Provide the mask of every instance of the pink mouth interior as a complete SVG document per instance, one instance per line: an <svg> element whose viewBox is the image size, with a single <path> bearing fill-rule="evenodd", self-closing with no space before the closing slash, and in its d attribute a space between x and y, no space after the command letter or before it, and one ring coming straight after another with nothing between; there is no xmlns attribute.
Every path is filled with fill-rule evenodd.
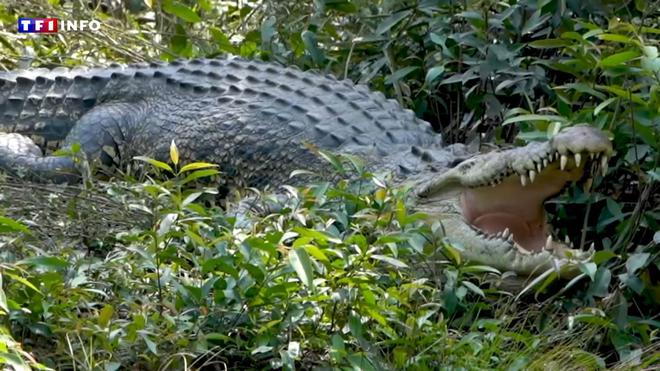
<svg viewBox="0 0 660 371"><path fill-rule="evenodd" d="M556 163L550 165L537 175L533 183L522 186L519 175L512 175L496 186L488 186L465 189L461 196L461 203L465 219L475 227L485 233L494 235L508 228L513 235L513 240L523 248L529 251L541 251L545 245L550 229L546 221L546 215L543 205L545 200L559 193L569 181L577 181L583 173L583 166L577 168L573 166L561 171Z"/></svg>

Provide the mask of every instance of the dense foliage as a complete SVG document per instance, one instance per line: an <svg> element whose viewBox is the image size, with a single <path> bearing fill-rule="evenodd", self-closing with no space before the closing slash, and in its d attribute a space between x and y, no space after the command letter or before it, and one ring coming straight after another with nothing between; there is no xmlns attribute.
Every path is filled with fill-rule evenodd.
<svg viewBox="0 0 660 371"><path fill-rule="evenodd" d="M487 142L520 144L549 137L563 127L583 122L607 131L617 151L604 176L596 178L590 190L575 187L548 206L559 219L556 223L581 247L594 240L598 251L592 263L581 265L582 275L567 283L548 277L522 296L505 291L504 278L490 267L466 264L438 225L427 225L406 206L405 190L389 188L384 175L364 173L358 159L327 156L341 174L353 173L373 184L366 188L347 180L290 190L293 202L281 212L241 224L212 203L213 189L193 180L221 176L210 164L179 164L174 146L169 165L145 158L152 175L135 178L131 171L112 184L90 179L81 187L33 185L5 178L0 185L0 290L0 361L19 369L38 367L115 370L123 366L146 369L227 367L292 369L325 366L361 369L556 369L643 368L658 364L660 318L659 195L660 73L658 3L642 1L446 1L442 0L392 1L342 0L237 2L208 0L99 2L17 0L0 3L0 68L92 64L235 54L321 70L380 89L430 122L450 142L467 142L476 150ZM104 22L100 33L61 33L55 36L22 36L14 32L18 16L100 19Z"/></svg>

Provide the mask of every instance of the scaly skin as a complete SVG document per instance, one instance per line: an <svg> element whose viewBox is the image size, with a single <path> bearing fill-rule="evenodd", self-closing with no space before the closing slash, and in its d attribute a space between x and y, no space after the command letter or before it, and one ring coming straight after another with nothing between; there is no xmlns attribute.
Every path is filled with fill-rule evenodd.
<svg viewBox="0 0 660 371"><path fill-rule="evenodd" d="M524 274L546 269L564 261L568 255L583 259L586 253L570 250L565 244L549 239L542 202L593 167L589 154L596 156L606 165L611 149L610 141L598 130L586 127L569 128L546 143L533 143L525 147L475 156L453 167L457 159L467 157L461 145L442 147L440 136L432 134L430 126L379 93L330 77L272 64L231 58L224 59L109 67L100 69L75 69L35 70L0 73L0 133L0 153L0 169L38 179L73 182L77 180L79 172L72 160L66 157L43 156L40 148L27 135L40 139L42 148L54 140L66 148L78 142L87 158L109 165L117 165L140 154L166 160L170 143L175 140L183 161L207 161L220 164L227 187L258 187L305 183L316 177L310 176L289 179L290 172L297 169L313 170L320 178L331 173L330 165L316 154L317 148L364 157L372 171L393 171L398 182L412 182L420 209L443 223L448 236L464 247L463 256L469 260ZM524 186L518 185L519 175Z"/></svg>

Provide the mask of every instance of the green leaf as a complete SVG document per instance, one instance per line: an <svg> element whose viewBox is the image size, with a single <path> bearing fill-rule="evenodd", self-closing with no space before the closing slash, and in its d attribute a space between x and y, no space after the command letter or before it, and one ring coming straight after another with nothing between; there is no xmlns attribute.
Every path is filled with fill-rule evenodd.
<svg viewBox="0 0 660 371"><path fill-rule="evenodd" d="M644 266L650 257L650 253L637 253L630 255L626 262L626 268L629 273L633 273Z"/></svg>
<svg viewBox="0 0 660 371"><path fill-rule="evenodd" d="M170 146L169 152L171 161L175 166L178 165L179 159L179 152L176 145L174 140L172 140Z"/></svg>
<svg viewBox="0 0 660 371"><path fill-rule="evenodd" d="M202 268L202 272L205 274L217 272L222 272L227 274L237 279L239 275L239 271L234 267L234 263L227 257L218 257L207 260L203 263Z"/></svg>
<svg viewBox="0 0 660 371"><path fill-rule="evenodd" d="M624 35L605 33L604 33L597 35L598 39L606 41L611 41L625 43L634 43L635 41L629 37Z"/></svg>
<svg viewBox="0 0 660 371"><path fill-rule="evenodd" d="M600 28L596 28L587 32L581 37L585 40L593 36L595 36L603 33L604 31Z"/></svg>
<svg viewBox="0 0 660 371"><path fill-rule="evenodd" d="M646 101L638 95L631 92L619 86L613 85L594 85L598 89L607 91L627 100L630 100L636 103L644 106L646 105Z"/></svg>
<svg viewBox="0 0 660 371"><path fill-rule="evenodd" d="M211 27L209 30L212 38L213 38L217 45L220 50L228 52L235 52L235 48L226 35L226 34L219 29L215 27Z"/></svg>
<svg viewBox="0 0 660 371"><path fill-rule="evenodd" d="M313 279L313 273L312 262L307 252L304 248L298 248L289 252L289 259L290 263L298 275L303 284L313 290L315 290Z"/></svg>
<svg viewBox="0 0 660 371"><path fill-rule="evenodd" d="M538 40L528 43L528 45L534 48L540 49L553 48L565 47L571 45L570 41L563 39L544 39L542 40Z"/></svg>
<svg viewBox="0 0 660 371"><path fill-rule="evenodd" d="M507 118L501 125L507 125L513 123L519 122L534 121L547 121L554 122L552 121L565 122L569 122L565 117L556 115L548 115L530 114Z"/></svg>
<svg viewBox="0 0 660 371"><path fill-rule="evenodd" d="M616 97L611 97L604 101L599 104L594 110L593 115L596 116L605 108L610 104L618 99L620 99Z"/></svg>
<svg viewBox="0 0 660 371"><path fill-rule="evenodd" d="M556 135L561 131L562 126L560 122L554 121L549 124L546 131L547 138L551 138Z"/></svg>
<svg viewBox="0 0 660 371"><path fill-rule="evenodd" d="M100 327L106 328L110 322L112 318L114 312L114 308L112 305L106 304L101 310L98 317L98 323Z"/></svg>
<svg viewBox="0 0 660 371"><path fill-rule="evenodd" d="M345 175L346 170L345 170L343 165L340 159L340 157L330 152L323 150L318 150L318 153L320 157L321 157L328 162L334 167L336 171L342 175Z"/></svg>
<svg viewBox="0 0 660 371"><path fill-rule="evenodd" d="M580 263L579 266L580 270L588 276L589 276L592 281L595 279L595 275L597 270L597 266L596 264L592 262L587 262L589 263Z"/></svg>
<svg viewBox="0 0 660 371"><path fill-rule="evenodd" d="M617 254L610 250L602 250L595 253L594 254L593 259L592 259L595 264L599 265L617 256Z"/></svg>
<svg viewBox="0 0 660 371"><path fill-rule="evenodd" d="M480 288L471 282L467 281L462 281L462 285L469 289L471 291L479 295L480 296L485 298L485 294L484 293Z"/></svg>
<svg viewBox="0 0 660 371"><path fill-rule="evenodd" d="M276 32L275 26L276 22L276 17L270 16L263 20L260 31L261 31L261 37L262 49L267 50L270 48L270 44Z"/></svg>
<svg viewBox="0 0 660 371"><path fill-rule="evenodd" d="M146 344L148 348L154 355L158 355L157 348L157 344L153 341L150 339L149 339L147 335L142 335L142 337Z"/></svg>
<svg viewBox="0 0 660 371"><path fill-rule="evenodd" d="M630 50L611 55L601 60L599 64L603 67L613 67L621 65L628 61L638 57L641 55L639 51Z"/></svg>
<svg viewBox="0 0 660 371"><path fill-rule="evenodd" d="M142 156L137 156L132 159L136 160L143 161L148 163L155 167L165 170L171 173L174 173L173 169L168 164L148 157Z"/></svg>
<svg viewBox="0 0 660 371"><path fill-rule="evenodd" d="M363 328L362 324L360 320L357 316L351 315L349 318L349 328L352 334L360 341L363 337Z"/></svg>
<svg viewBox="0 0 660 371"><path fill-rule="evenodd" d="M495 268L489 266L483 265L470 265L461 268L462 273L463 272L470 273L488 273L501 274L501 272Z"/></svg>
<svg viewBox="0 0 660 371"><path fill-rule="evenodd" d="M455 264L460 265L461 263L461 258L460 254L458 250L455 246L455 244L445 243L443 243L443 251L444 255L455 263Z"/></svg>
<svg viewBox="0 0 660 371"><path fill-rule="evenodd" d="M391 15L378 25L375 33L380 35L388 31L398 23L407 17L413 12L409 9L395 13Z"/></svg>
<svg viewBox="0 0 660 371"><path fill-rule="evenodd" d="M204 170L201 170L195 171L187 175L181 183L182 185L190 182L197 179L205 177L208 177L219 174L221 173L217 170L213 169L208 169Z"/></svg>
<svg viewBox="0 0 660 371"><path fill-rule="evenodd" d="M304 247L306 251L319 261L325 262L329 262L329 260L326 254L318 247L314 245L308 244L307 243Z"/></svg>
<svg viewBox="0 0 660 371"><path fill-rule="evenodd" d="M428 70L427 74L426 75L425 82L427 85L431 85L437 78L443 74L445 70L445 66L435 66Z"/></svg>
<svg viewBox="0 0 660 371"><path fill-rule="evenodd" d="M319 49L315 33L309 30L306 30L301 33L301 37L307 51L308 51L315 63L322 64L325 59L323 52Z"/></svg>
<svg viewBox="0 0 660 371"><path fill-rule="evenodd" d="M385 81L386 84L393 84L409 74L419 69L419 67L417 66L407 66L409 67L404 67L396 71L391 75L386 78Z"/></svg>
<svg viewBox="0 0 660 371"><path fill-rule="evenodd" d="M188 171L201 169L212 168L217 168L218 166L217 164L202 162L195 162L193 163L187 164L183 166L180 170L180 173L186 172Z"/></svg>
<svg viewBox="0 0 660 371"><path fill-rule="evenodd" d="M20 232L24 233L29 234L31 233L27 226L10 218L5 217L0 215L0 232L6 233L9 232Z"/></svg>
<svg viewBox="0 0 660 371"><path fill-rule="evenodd" d="M602 267L597 270L594 280L590 286L589 291L592 295L600 297L606 297L609 293L608 288L611 281L611 274L610 270Z"/></svg>
<svg viewBox="0 0 660 371"><path fill-rule="evenodd" d="M9 314L9 308L7 304L7 298L5 293L3 289L2 274L0 274L0 310L2 310L5 314Z"/></svg>
<svg viewBox="0 0 660 371"><path fill-rule="evenodd" d="M354 13L358 11L358 7L353 3L349 0L323 0L324 6L327 9L335 10L335 11L343 13Z"/></svg>
<svg viewBox="0 0 660 371"><path fill-rule="evenodd" d="M43 295L36 286L34 286L31 282L20 276L7 272L5 272L5 275L13 280L14 280L21 283L32 290L36 293L43 296Z"/></svg>
<svg viewBox="0 0 660 371"><path fill-rule="evenodd" d="M163 5L163 10L168 13L172 14L185 21L191 23L196 23L201 21L201 19L197 13L190 8L183 4L177 1L165 1Z"/></svg>
<svg viewBox="0 0 660 371"><path fill-rule="evenodd" d="M27 364L25 362L19 355L11 353L4 352L0 352L0 365L12 366L7 368L8 370L23 371L28 371L32 368Z"/></svg>
<svg viewBox="0 0 660 371"><path fill-rule="evenodd" d="M68 267L68 263L61 259L55 257L43 256L36 257L30 258L22 260L17 264L22 264L45 268L51 270L59 270Z"/></svg>
<svg viewBox="0 0 660 371"><path fill-rule="evenodd" d="M346 350L344 340L339 334L334 334L331 339L332 347L331 346L330 354L333 360L338 363L344 358L346 354Z"/></svg>
<svg viewBox="0 0 660 371"><path fill-rule="evenodd" d="M390 257L382 255L371 255L371 258L385 262L394 266L398 268L406 268L409 266L408 265L397 259Z"/></svg>

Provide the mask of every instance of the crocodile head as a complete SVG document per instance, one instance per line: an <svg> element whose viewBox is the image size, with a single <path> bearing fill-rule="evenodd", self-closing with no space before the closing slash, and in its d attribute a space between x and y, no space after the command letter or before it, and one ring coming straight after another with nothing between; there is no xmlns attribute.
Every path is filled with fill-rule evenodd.
<svg viewBox="0 0 660 371"><path fill-rule="evenodd" d="M562 265L569 260L585 260L593 252L576 249L554 236L543 205L545 201L561 192L567 184L586 178L584 184L589 188L593 176L600 169L604 174L607 168L608 157L612 155L612 145L603 131L586 126L575 126L562 131L547 142L530 144L524 147L481 154L464 161L440 176L417 187L417 208L442 223L447 236L463 248L462 255L468 260L525 275L537 274Z"/></svg>

